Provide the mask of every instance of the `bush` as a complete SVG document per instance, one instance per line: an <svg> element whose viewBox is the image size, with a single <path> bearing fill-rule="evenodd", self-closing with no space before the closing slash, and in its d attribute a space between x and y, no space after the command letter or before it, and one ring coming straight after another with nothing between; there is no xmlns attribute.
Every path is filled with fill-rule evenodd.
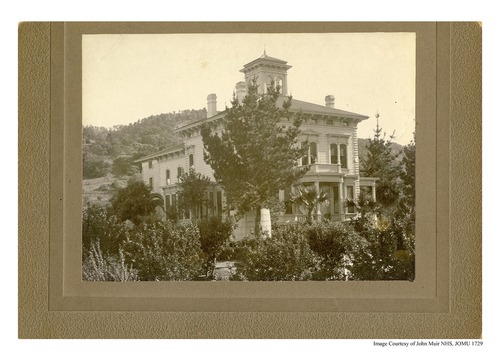
<svg viewBox="0 0 500 357"><path fill-rule="evenodd" d="M197 225L200 233L200 240L201 248L206 257L205 265L208 278L211 280L216 261L223 249L228 243L232 234L233 226L232 222L228 220L224 221L219 217L212 217L210 218L202 219L197 221Z"/></svg>
<svg viewBox="0 0 500 357"><path fill-rule="evenodd" d="M201 249L199 230L195 225L191 223L184 225L175 225L169 221L165 222L158 221L142 223L129 232L129 236L123 247L127 263L132 264L138 271L139 279L147 281L180 280L197 280L203 273L203 265L205 257Z"/></svg>
<svg viewBox="0 0 500 357"><path fill-rule="evenodd" d="M239 243L238 252L242 261L238 270L243 279L261 281L279 281L288 280L293 281L310 279L314 270L318 260L308 243L305 232L305 228L300 225L289 225L276 228L271 237L261 238L257 239L253 238L247 238Z"/></svg>
<svg viewBox="0 0 500 357"><path fill-rule="evenodd" d="M355 225L360 234L366 239L366 245L360 249L353 258L351 270L353 280L408 280L413 281L415 276L414 236L405 236L403 230L399 225L394 222L379 222L378 227L368 223L361 225Z"/></svg>
<svg viewBox="0 0 500 357"><path fill-rule="evenodd" d="M163 202L155 196L151 194L151 188L142 181L138 181L130 180L125 188L119 189L113 197L112 200L112 205L110 209L110 213L115 216L121 221L129 220L136 224L138 224L146 218L154 213L157 206L162 206Z"/></svg>
<svg viewBox="0 0 500 357"><path fill-rule="evenodd" d="M83 260L82 273L82 279L85 281L137 281L138 279L137 271L130 266L127 266L122 252L120 250L119 258L118 260L111 256L104 255L98 244L92 244L84 261Z"/></svg>
<svg viewBox="0 0 500 357"><path fill-rule="evenodd" d="M130 224L120 222L114 217L109 215L106 209L95 204L88 204L83 213L82 226L82 234L83 258L84 260L90 251L93 244L98 246L106 255L118 255L120 246L126 239L126 232L131 228Z"/></svg>
<svg viewBox="0 0 500 357"><path fill-rule="evenodd" d="M313 280L342 280L348 277L348 273L345 269L347 268L347 263L353 259L357 252L364 244L364 240L350 227L342 223L332 222L319 222L308 226L306 231L308 242L312 250L318 255L320 260L318 268L313 275Z"/></svg>

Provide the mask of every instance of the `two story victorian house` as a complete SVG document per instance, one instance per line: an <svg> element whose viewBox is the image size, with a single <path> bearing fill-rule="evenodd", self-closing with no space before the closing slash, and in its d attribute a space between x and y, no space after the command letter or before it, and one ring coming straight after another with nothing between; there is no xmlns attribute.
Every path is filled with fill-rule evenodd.
<svg viewBox="0 0 500 357"><path fill-rule="evenodd" d="M334 95L326 95L324 106L292 98L290 112L301 112L304 119L301 129L302 141L310 142L307 155L302 158L300 165L310 165L310 168L300 181L303 186L315 186L318 191L327 193L328 199L317 206L317 219L327 219L335 221L343 221L357 215L353 208L345 206L345 200L357 198L362 186L375 198L375 178L360 177L358 151L357 125L368 116L336 109ZM180 175L191 168L202 174L211 178L212 183L207 194L207 205L202 208L202 216L223 215L228 214L222 189L216 184L211 167L205 163L203 155L203 143L200 131L203 123L211 122L216 130L222 130L225 111L217 112L217 98L214 93L207 96L207 118L177 128L176 132L182 139L182 143L137 160L142 164L142 179L152 187L153 192L161 194L164 198L166 212L176 209L178 184ZM255 79L260 93L265 93L271 83L279 84L282 92L278 105L285 101L288 94L287 73L291 66L285 61L264 55L244 65L242 71L246 80L236 83L235 95L241 100L246 95L246 85L250 80ZM290 202L293 187L280 193L280 198L285 204L285 211L279 218L278 223L304 221L306 212ZM253 234L255 216L249 212L238 223L234 236L238 238ZM183 212L184 218L189 218L189 212Z"/></svg>

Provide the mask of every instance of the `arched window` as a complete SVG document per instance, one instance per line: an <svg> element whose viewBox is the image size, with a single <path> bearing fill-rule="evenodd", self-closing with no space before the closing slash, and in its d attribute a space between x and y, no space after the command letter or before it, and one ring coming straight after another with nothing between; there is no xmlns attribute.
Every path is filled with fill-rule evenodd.
<svg viewBox="0 0 500 357"><path fill-rule="evenodd" d="M301 162L302 165L314 164L317 163L318 159L317 160L318 155L317 148L317 143L315 142L309 142L305 141L301 143L302 147L309 145L307 153L302 157Z"/></svg>
<svg viewBox="0 0 500 357"><path fill-rule="evenodd" d="M283 80L281 78L277 77L276 79L275 77L275 81L276 89L277 87L279 93L283 93Z"/></svg>
<svg viewBox="0 0 500 357"><path fill-rule="evenodd" d="M330 163L333 164L338 164L338 147L336 143L332 143L334 144L330 144Z"/></svg>
<svg viewBox="0 0 500 357"><path fill-rule="evenodd" d="M180 178L183 173L183 168L179 166L177 170L177 174L178 182L180 182Z"/></svg>
<svg viewBox="0 0 500 357"><path fill-rule="evenodd" d="M347 146L344 144L340 144L340 159L341 167L343 168L347 168Z"/></svg>
<svg viewBox="0 0 500 357"><path fill-rule="evenodd" d="M266 79L264 87L265 87L264 89L264 93L267 93L269 88L272 86L273 82L274 82L272 77L268 76Z"/></svg>
<svg viewBox="0 0 500 357"><path fill-rule="evenodd" d="M189 166L190 168L193 167L194 163L194 156L195 155L191 154L189 156Z"/></svg>
<svg viewBox="0 0 500 357"><path fill-rule="evenodd" d="M310 164L313 164L317 162L317 158L318 154L317 149L317 144L316 142L312 142L310 143L309 154L310 160Z"/></svg>

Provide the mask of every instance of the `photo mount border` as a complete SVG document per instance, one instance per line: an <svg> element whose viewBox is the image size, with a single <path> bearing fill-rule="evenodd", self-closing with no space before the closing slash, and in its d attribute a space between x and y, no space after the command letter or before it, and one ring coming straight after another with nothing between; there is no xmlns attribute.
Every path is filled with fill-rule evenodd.
<svg viewBox="0 0 500 357"><path fill-rule="evenodd" d="M306 319L307 322L312 323L311 318L320 320L313 324L316 328L312 334L310 332L307 337L368 338L370 335L366 328L366 321L360 318L360 314L349 314L351 311L376 313L377 321L383 322L399 317L400 321L408 321L408 318L411 316L411 320L426 320L422 312L439 312L440 314L430 314L433 318L440 321L439 315L443 320L441 324L446 323L446 316L453 314L453 299L450 302L450 292L447 282L453 283L453 280L450 280L450 275L447 268L450 262L446 253L454 250L450 250L449 231L448 231L449 223L437 226L439 236L447 239L440 239L436 242L436 251L439 256L438 263L445 263L444 266L436 271L436 282L438 282L435 296L426 299L406 299L406 306L395 310L379 310L385 303L387 307L401 305L401 299L387 299L387 298L376 299L383 303L377 311L374 311L374 299L354 299L354 301L361 304L353 308L353 298L338 299L335 302L334 299L301 298L301 297L284 299L293 305L291 309L283 309L283 302L287 302L279 299L274 299L274 304L269 304L274 298L231 298L233 305L216 306L220 298L204 298L203 301L196 299L177 298L182 303L178 304L172 309L172 300L166 302L164 298L153 298L148 300L155 300L158 305L149 311L147 307L141 315L133 305L138 303L144 306L144 297L123 298L123 297L78 296L78 292L65 290L63 284L65 274L58 267L60 263L68 260L58 245L65 241L54 242L57 236L60 239L63 235L65 227L61 219L65 212L75 202L67 201L67 192L58 188L68 189L69 182L60 175L52 175L50 178L51 198L52 200L50 205L50 281L49 311L43 311L53 318L44 321L53 324L57 316L65 316L66 319L71 319L71 316L76 317L77 320L87 320L94 315L90 311L101 311L99 316L107 315L110 318L109 323L116 322L116 314L114 314L110 310L119 310L128 316L125 320L134 321L141 326L140 320L153 315L160 319L160 321L148 321L153 325L161 324L161 318L166 316L159 311L179 311L173 315L170 312L168 316L173 316L171 320L176 322L178 318L184 325L194 322L189 317L188 311L197 311L197 313L210 317L208 324L217 325L221 323L233 326L232 322L227 320L227 313L215 313L215 311L240 311L235 315L234 312L230 316L240 316L236 320L242 320L252 325L252 321L261 320L263 311L274 312L273 314L266 313L265 324L266 328L262 330L248 329L247 327L240 327L233 332L234 337L241 336L247 337L270 336L259 333L265 331L274 331L272 336L293 336L302 329L299 327L288 326L285 330L279 322L284 322L283 318L294 320L300 316L300 320ZM436 56L444 56L444 61L437 61L437 97L441 95L441 100L436 100L436 108L439 118L450 118L450 100L449 99L451 77L449 72L449 54L448 61L445 59L450 52L450 24L431 24L432 23L416 24L416 23L380 24L380 23L346 24L316 23L316 24L246 24L246 25L259 27L259 32L272 32L269 27L274 28L274 33L287 26L294 27L294 32L302 32L309 25L309 32L337 32L340 25L345 33L359 27L387 28L389 27L400 31L409 26L436 26ZM450 157L449 146L443 144L444 148L436 156L440 156L439 166L436 159L436 172L439 180L436 183L443 186L444 190L437 190L436 210L439 212L445 212L447 218L450 211L448 207L449 197L448 189L450 178L448 174L450 167L448 158ZM61 89L65 87L59 85L68 79L67 72L68 67L62 66L63 71L53 70L51 74L52 84L50 89L51 115L53 120L55 117L67 114L68 107L60 103L61 98L67 103L69 91ZM54 49L61 45L56 41L61 40L57 37L72 27L81 29L89 24L72 23L72 24L49 24L49 36L51 41L53 69L61 68L61 58L53 55ZM383 336L410 336L411 331L415 331L415 326L403 328L400 323L394 324L392 329L384 322L385 329L377 329L377 338L382 338ZM59 161L57 155L65 152L59 148L65 149L58 140L50 140L51 172L66 169L66 167L58 167L57 165L65 160ZM246 27L240 24L197 24L184 23L181 27L194 28L207 27L213 31L204 31L208 33L220 32L225 26L230 29L237 25L239 32ZM42 36L46 46L47 34L46 24L24 24L20 27L20 47L22 43L22 33L25 30L28 32L33 31L35 26L38 32L32 35ZM20 243L20 282L26 282L32 279L21 279L21 277L25 277L25 269L30 261L38 261L32 256L27 257L21 253L28 251L26 246ZM74 334L87 337L94 334L87 328L83 335L71 329L62 332L60 329L38 332L45 336L68 336ZM441 338L452 336L448 334L450 331L457 331L457 327L462 324L454 324L446 331L443 331L442 328L421 330L427 336L435 336L436 331L441 332ZM141 334L142 337L176 337L194 336L190 334L189 330L181 329L175 332L170 330L170 334L160 336L155 334ZM51 138L65 132L64 122L50 121ZM437 135L446 135L450 132L449 120L438 121ZM479 309L479 326L477 318L477 313L472 315L476 323L468 326L468 332L465 332L465 336L471 333L477 336L477 332L480 331L480 309ZM20 308L20 331L33 331L33 324L22 324L23 311L27 311ZM27 301L22 299L33 294L26 295L28 285L20 284L20 302L23 301L25 304L20 306L26 306ZM478 36L477 24L463 24L461 26L466 27L465 30ZM141 24L121 24L136 34ZM66 145L76 139L78 143L81 140L81 131L77 137L64 136ZM170 26L179 30L179 24L142 24L147 26ZM342 332L339 328L335 328L336 323L347 323L348 329ZM470 266L470 272L480 270L480 255L476 265ZM95 332L100 331L100 337L113 335L113 331L107 333L99 327ZM477 244L477 236L474 237L461 243L464 244ZM207 337L217 335L217 331L209 331L202 336ZM120 24L100 24L109 28L119 26ZM20 141L20 154L25 149L21 144L26 144L26 141ZM41 243L29 249L31 251L45 245ZM34 139L46 138L46 131ZM22 81L20 81L20 99L22 103ZM271 283L283 286L290 282ZM38 255L39 261L47 258L46 256ZM419 116L419 105L417 100L417 121ZM128 334L124 332L119 337L126 338ZM20 163L20 173L24 174L22 164ZM193 304L200 306L198 309L193 309ZM317 306L327 307L318 311ZM47 151L41 151L39 155L47 154ZM42 181L47 184L46 177L42 177ZM39 274L49 273L42 269ZM477 303L477 295L474 295L473 300ZM392 311L392 314L383 313L382 311ZM124 299L129 300L128 304L123 304ZM39 49L42 54L47 54L43 49ZM76 203L81 211L81 202ZM101 323L108 324L106 320L100 320ZM35 45L33 42L27 44L33 47ZM20 213L25 213L20 205ZM46 88L47 85L45 82L41 88ZM337 31L332 31L332 27L337 28ZM42 111L44 115L44 121L47 113ZM20 120L23 118L21 109ZM22 202L22 195L20 194L20 202ZM480 291L479 291L479 306L480 306ZM139 331L133 328L135 334ZM458 28L458 31L463 31L464 29ZM73 310L73 314L66 313ZM306 311L315 311L307 314ZM289 283L293 285L302 283ZM460 50L463 51L466 49L462 47ZM480 245L480 233L479 233L479 245ZM144 331L150 331L150 327ZM227 332L223 334L227 338ZM40 93L41 98L45 95ZM442 160L446 161L443 166ZM418 78L418 67L417 67L417 78ZM376 284L380 282L369 282ZM63 44L63 50L66 51ZM476 97L475 100L481 100ZM43 148L48 149L46 145ZM480 38L480 30L479 30L479 38ZM80 194L81 194L81 186L80 186ZM227 31L227 32L235 32Z"/></svg>

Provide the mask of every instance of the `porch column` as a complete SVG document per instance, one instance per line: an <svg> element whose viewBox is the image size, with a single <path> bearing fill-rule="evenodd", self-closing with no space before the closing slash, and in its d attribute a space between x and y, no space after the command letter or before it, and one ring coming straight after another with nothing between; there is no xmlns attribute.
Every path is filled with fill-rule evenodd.
<svg viewBox="0 0 500 357"><path fill-rule="evenodd" d="M320 222L321 222L322 218L321 213L320 203L318 201L316 204L316 209L317 221ZM319 198L320 191L319 182L319 181L317 181L313 184L315 184L315 188L318 196L316 197Z"/></svg>
<svg viewBox="0 0 500 357"><path fill-rule="evenodd" d="M344 205L343 203L344 199L344 194L343 196L344 190L344 181L340 182L338 186L339 192L339 208L340 220L343 221L345 220L344 211Z"/></svg>

